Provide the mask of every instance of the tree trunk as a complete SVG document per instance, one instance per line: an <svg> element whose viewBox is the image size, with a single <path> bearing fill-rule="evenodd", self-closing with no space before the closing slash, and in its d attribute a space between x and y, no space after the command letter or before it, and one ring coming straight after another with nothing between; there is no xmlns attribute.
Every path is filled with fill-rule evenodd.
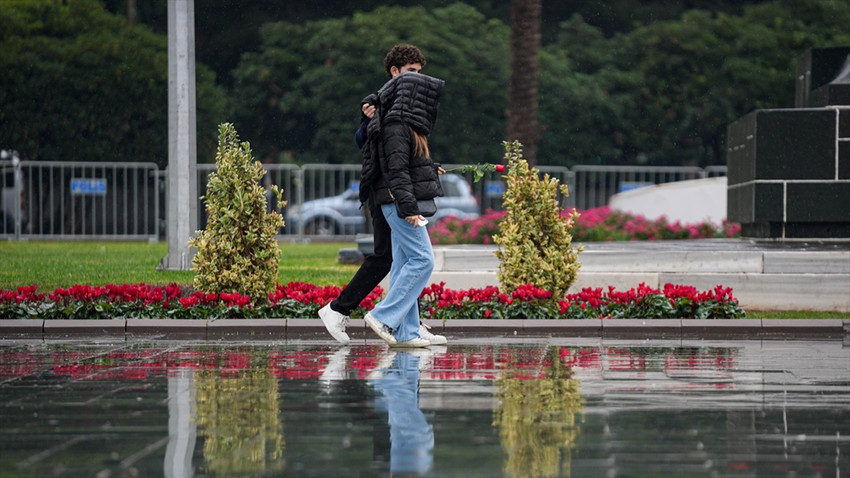
<svg viewBox="0 0 850 478"><path fill-rule="evenodd" d="M538 52L541 40L541 18L542 0L512 0L511 21L510 64L511 71L508 86L507 140L519 140L523 146L523 157L533 166L536 162L537 141L539 137L538 112L538 80L539 58Z"/></svg>
<svg viewBox="0 0 850 478"><path fill-rule="evenodd" d="M137 22L137 0L127 0L127 18L129 26L134 26Z"/></svg>

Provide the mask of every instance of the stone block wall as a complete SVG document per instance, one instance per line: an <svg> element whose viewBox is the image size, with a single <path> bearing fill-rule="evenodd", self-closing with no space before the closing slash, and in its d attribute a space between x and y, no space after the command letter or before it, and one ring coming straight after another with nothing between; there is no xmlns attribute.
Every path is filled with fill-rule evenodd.
<svg viewBox="0 0 850 478"><path fill-rule="evenodd" d="M808 82L802 82L798 73L797 101L808 106L789 109L756 110L734 122L727 128L727 163L728 167L727 220L741 223L743 237L782 239L850 238L850 84L832 84L828 82L842 66L850 48L843 57L830 48L830 55L823 55L815 51L808 52L799 59L798 71L809 69ZM834 63L829 69L817 62L825 58ZM803 96L799 89L801 84L808 89ZM846 96L843 104L831 103ZM822 71L831 71L831 77ZM830 103L819 107L820 102Z"/></svg>

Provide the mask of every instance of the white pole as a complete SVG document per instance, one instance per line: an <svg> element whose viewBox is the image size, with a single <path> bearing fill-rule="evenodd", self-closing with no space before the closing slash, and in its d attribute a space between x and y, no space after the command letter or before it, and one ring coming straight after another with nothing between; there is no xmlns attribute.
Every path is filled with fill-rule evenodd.
<svg viewBox="0 0 850 478"><path fill-rule="evenodd" d="M169 152L167 174L167 231L168 253L159 266L159 270L191 270L191 259L197 251L188 249L188 239L196 232L198 219L197 210L198 199L196 171L197 160L194 27L194 0L168 0L168 103L169 117L168 132Z"/></svg>

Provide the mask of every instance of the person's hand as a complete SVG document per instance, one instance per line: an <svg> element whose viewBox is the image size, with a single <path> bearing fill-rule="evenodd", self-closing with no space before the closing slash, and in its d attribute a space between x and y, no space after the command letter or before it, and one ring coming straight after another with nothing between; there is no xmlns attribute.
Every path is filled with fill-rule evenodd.
<svg viewBox="0 0 850 478"><path fill-rule="evenodd" d="M367 117L371 119L375 117L376 108L374 105L366 103L365 103L361 105L361 110L363 114Z"/></svg>
<svg viewBox="0 0 850 478"><path fill-rule="evenodd" d="M440 167L437 168L438 175L441 175L446 173L446 170L440 166Z"/></svg>
<svg viewBox="0 0 850 478"><path fill-rule="evenodd" d="M424 221L425 219L423 216L419 215L411 215L413 216L408 216L404 219L409 223L415 228L419 226L420 221Z"/></svg>

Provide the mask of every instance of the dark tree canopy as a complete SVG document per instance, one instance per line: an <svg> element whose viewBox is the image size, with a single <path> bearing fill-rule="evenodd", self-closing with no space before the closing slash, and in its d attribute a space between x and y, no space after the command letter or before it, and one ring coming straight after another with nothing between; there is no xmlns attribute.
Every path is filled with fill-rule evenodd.
<svg viewBox="0 0 850 478"><path fill-rule="evenodd" d="M794 67L797 57L812 47L850 45L850 4L845 0L661 0L578 0L570 2L542 2L537 163L541 165L609 164L722 164L726 125L756 108L793 107ZM223 2L195 0L199 161L211 161L217 124L232 121L260 158L275 161L354 163L359 160L352 137L359 120L358 101L384 84L383 56L394 43L416 43L429 58L425 72L447 80L447 87L432 142L435 158L446 163L499 161L507 124L510 26L510 2L487 0L460 2L424 0L413 6L384 6L377 0L352 3L338 0ZM167 157L167 45L165 36L167 0L137 1L137 26L129 26L125 17L126 0L56 2L45 0L18 0L0 4L0 149L17 149L25 159L49 160L154 161L164 166Z"/></svg>
<svg viewBox="0 0 850 478"><path fill-rule="evenodd" d="M251 139L258 156L276 158L292 155L300 162L359 162L353 138L360 117L359 102L365 96L378 90L387 79L383 64L384 55L396 43L416 44L426 56L427 64L423 72L446 80L447 84L431 144L435 159L444 162L495 161L500 157L500 144L504 130L506 65L508 28L501 22L488 19L471 7L460 3L428 12L422 8L381 7L371 13L358 13L351 17L311 22L301 25L282 22L267 24L262 29L263 44L260 51L245 54L234 74L235 123L244 136Z"/></svg>
<svg viewBox="0 0 850 478"><path fill-rule="evenodd" d="M128 27L124 19L105 12L97 1L85 0L63 3L28 0L0 5L0 24L5 25L0 34L0 92L0 147L18 150L26 160L93 161L148 161L165 166L168 152L167 109L167 45L165 36L152 33L145 27ZM209 137L205 144L214 147L215 124L222 119L224 92L214 85L214 75L207 69L200 65L197 69L198 122L199 138ZM199 148L199 154L215 150Z"/></svg>

